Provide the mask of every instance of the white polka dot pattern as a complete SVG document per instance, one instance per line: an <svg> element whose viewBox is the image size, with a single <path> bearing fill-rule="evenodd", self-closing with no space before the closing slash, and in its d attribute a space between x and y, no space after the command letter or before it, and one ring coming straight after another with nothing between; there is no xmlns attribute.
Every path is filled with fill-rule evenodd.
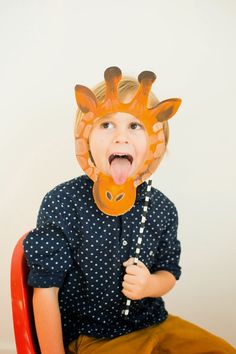
<svg viewBox="0 0 236 354"><path fill-rule="evenodd" d="M65 346L82 333L99 338L113 338L166 320L167 314L162 298L147 298L131 302L128 316L120 315L126 304L126 298L121 291L124 274L123 262L135 255L136 245L140 241L137 237L139 231L143 205L147 186L146 181L137 187L137 199L131 210L123 215L114 217L105 214L99 210L94 202L92 194L93 181L85 174L57 186L47 193L42 202L37 221L37 227L30 232L24 242L24 251L30 270L28 280L29 285L35 287L59 287L59 301ZM142 235L141 249L139 253L139 259L147 266L151 273L160 270L168 270L178 279L181 273L181 269L179 265L180 243L177 238L178 216L175 206L162 192L152 187L150 197L148 211Z"/></svg>

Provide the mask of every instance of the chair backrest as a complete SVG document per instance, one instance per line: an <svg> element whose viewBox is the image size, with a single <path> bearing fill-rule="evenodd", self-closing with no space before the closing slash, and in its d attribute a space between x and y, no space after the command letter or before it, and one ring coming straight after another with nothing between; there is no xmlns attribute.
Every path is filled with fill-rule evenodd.
<svg viewBox="0 0 236 354"><path fill-rule="evenodd" d="M27 285L27 279L28 269L24 255L22 243L27 234L27 233L21 237L17 243L14 249L11 262L11 288L12 310L17 354L36 354L40 353L34 322L33 312L32 307L32 297L33 289Z"/></svg>

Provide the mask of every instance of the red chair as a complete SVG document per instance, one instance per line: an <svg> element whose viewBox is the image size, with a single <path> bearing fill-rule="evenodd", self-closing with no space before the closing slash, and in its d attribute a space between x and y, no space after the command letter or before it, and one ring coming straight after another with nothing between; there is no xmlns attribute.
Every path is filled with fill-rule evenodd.
<svg viewBox="0 0 236 354"><path fill-rule="evenodd" d="M23 239L26 237L27 233L21 237L17 243L14 249L11 262L11 288L12 310L14 327L15 339L16 344L17 354L39 354L40 352L35 328L34 321L32 305L32 295L33 289L27 285L27 279L28 269L24 255L22 244Z"/></svg>

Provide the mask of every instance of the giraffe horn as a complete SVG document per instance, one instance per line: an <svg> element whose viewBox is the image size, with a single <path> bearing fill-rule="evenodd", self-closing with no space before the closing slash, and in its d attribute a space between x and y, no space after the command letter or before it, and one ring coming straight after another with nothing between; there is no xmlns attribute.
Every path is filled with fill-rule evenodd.
<svg viewBox="0 0 236 354"><path fill-rule="evenodd" d="M105 101L111 99L111 100L115 100L117 99L118 91L118 86L120 79L121 81L122 74L121 70L117 67L113 66L106 69L104 73L104 76L106 84L106 94Z"/></svg>
<svg viewBox="0 0 236 354"><path fill-rule="evenodd" d="M149 71L144 71L139 74L138 79L138 80L140 84L136 93L131 102L130 101L131 106L132 106L136 107L136 111L138 109L141 111L138 113L142 114L143 110L145 110L146 109L150 91L153 83L156 79L156 75L153 72Z"/></svg>
<svg viewBox="0 0 236 354"><path fill-rule="evenodd" d="M97 102L96 98L94 94L90 89L85 86L80 85L76 85L75 88L75 94L77 103L82 112L85 113L90 112L88 111L95 112L97 107Z"/></svg>

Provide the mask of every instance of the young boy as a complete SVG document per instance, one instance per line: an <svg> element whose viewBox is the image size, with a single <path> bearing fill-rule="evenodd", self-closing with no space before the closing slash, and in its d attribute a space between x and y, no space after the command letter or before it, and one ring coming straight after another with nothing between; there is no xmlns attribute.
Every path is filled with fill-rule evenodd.
<svg viewBox="0 0 236 354"><path fill-rule="evenodd" d="M34 287L33 305L36 327L42 354L87 353L150 353L236 353L235 349L221 339L194 325L175 316L168 315L162 296L172 289L181 272L179 264L180 243L177 238L178 216L175 206L163 193L152 187L148 206L145 199L147 187L146 179L152 174L159 164L165 152L168 140L168 119L174 115L180 103L179 99L171 99L159 103L151 92L148 99L154 107L147 109L148 96L155 74L146 71L139 75L139 86L134 79L121 79L121 72L117 67L110 67L105 72L105 83L100 84L93 92L83 86L76 86L76 97L80 109L78 115L75 130L77 158L86 174L58 185L45 196L40 209L36 228L30 232L24 242L24 250L30 269L28 284ZM148 209L144 227L142 215L143 207ZM139 253L137 261L136 247L139 243ZM131 300L127 312L127 299ZM142 234L138 235L142 224Z"/></svg>

